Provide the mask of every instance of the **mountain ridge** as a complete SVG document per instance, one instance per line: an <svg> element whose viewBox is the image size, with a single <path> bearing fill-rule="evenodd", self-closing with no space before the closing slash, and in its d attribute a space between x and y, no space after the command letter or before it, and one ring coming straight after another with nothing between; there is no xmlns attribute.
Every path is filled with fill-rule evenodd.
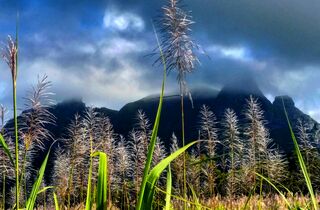
<svg viewBox="0 0 320 210"><path fill-rule="evenodd" d="M188 97L184 97L185 103L185 128L186 142L198 139L199 119L199 112L202 105L204 104L210 107L217 117L218 122L220 122L226 108L232 108L238 115L240 123L244 125L245 121L243 114L247 101L250 96L256 97L264 112L265 119L268 123L266 125L270 132L270 136L283 151L290 152L292 148L292 142L284 112L282 101L283 98L291 123L295 128L297 120L301 118L305 122L312 128L320 127L316 121L296 107L292 98L288 96L277 96L273 102L269 101L256 85L251 85L249 92L240 90L234 91L228 86L224 87L216 94L212 94L204 97L205 94L193 94L193 108ZM98 112L109 117L114 127L115 132L127 138L130 131L135 127L136 121L136 115L138 110L143 110L151 123L154 122L159 99L156 95L151 95L126 104L118 111L109 109L104 107L94 108ZM163 107L159 130L159 137L164 140L165 144L169 146L171 135L175 133L179 139L181 131L180 123L180 95L167 95L164 99ZM70 117L76 113L83 115L86 106L81 100L69 101L60 103L51 109L56 114L60 115L61 110L56 112L57 107L60 110L65 106L65 110L69 110L67 115L57 117L58 121L61 117L62 124L66 126L66 121L71 121ZM53 136L61 136L61 129L56 129ZM200 93L208 91L203 89Z"/></svg>

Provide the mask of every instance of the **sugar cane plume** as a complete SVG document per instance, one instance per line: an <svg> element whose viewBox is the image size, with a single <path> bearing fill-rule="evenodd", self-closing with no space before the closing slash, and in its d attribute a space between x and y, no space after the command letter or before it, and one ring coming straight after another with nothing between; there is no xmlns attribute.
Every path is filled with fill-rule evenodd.
<svg viewBox="0 0 320 210"><path fill-rule="evenodd" d="M267 169L268 177L272 180L277 182L281 182L282 181L287 177L288 173L288 162L283 154L278 151L278 149L269 149L268 154L268 158L267 162L268 166Z"/></svg>
<svg viewBox="0 0 320 210"><path fill-rule="evenodd" d="M133 163L134 168L132 176L136 195L138 195L139 189L142 179L144 166L146 161L149 142L150 140L151 133L149 120L146 115L142 110L138 110L136 118L137 122L134 128L129 134L130 143L129 144L129 150L131 155L131 159Z"/></svg>
<svg viewBox="0 0 320 210"><path fill-rule="evenodd" d="M298 119L297 132L297 138L299 141L300 145L302 149L303 150L309 148L307 149L312 149L313 147L312 143L311 142L310 128L309 129L306 123L305 123L300 119Z"/></svg>
<svg viewBox="0 0 320 210"><path fill-rule="evenodd" d="M67 147L67 158L69 158L68 175L68 196L74 197L79 199L81 193L85 187L84 182L86 181L88 164L89 144L85 130L83 119L81 119L80 115L76 114L73 121L71 123L68 128L68 135L67 139L65 139Z"/></svg>
<svg viewBox="0 0 320 210"><path fill-rule="evenodd" d="M68 193L70 193L69 179L69 175L70 167L71 166L69 154L61 148L58 148L55 153L56 160L54 162L54 172L53 176L54 180L54 184L56 188L57 196L58 194L59 203L64 205L67 199Z"/></svg>
<svg viewBox="0 0 320 210"><path fill-rule="evenodd" d="M161 8L163 13L157 21L158 26L161 39L161 43L160 44L163 51L163 55L169 72L173 70L177 71L178 74L177 79L181 87L181 94L187 94L188 92L186 85L186 74L190 73L194 70L196 61L198 63L198 59L194 51L198 47L190 37L191 31L191 26L194 22L192 21L192 17L189 12L184 11L180 6L180 0L168 0L166 5ZM161 66L162 60L161 56L156 59L155 63L159 63Z"/></svg>
<svg viewBox="0 0 320 210"><path fill-rule="evenodd" d="M108 199L110 203L113 200L112 195L119 191L118 183L123 181L127 176L121 173L121 176L119 176L119 172L120 168L126 168L129 163L124 160L129 159L126 146L124 143L123 137L119 137L114 133L113 126L108 117L100 114L97 118L97 126L96 135L94 143L94 151L100 151L105 152L108 156L107 162L108 168ZM117 147L119 146L123 152L124 157L118 156L118 152ZM120 157L123 161L119 169L117 165Z"/></svg>
<svg viewBox="0 0 320 210"><path fill-rule="evenodd" d="M201 108L200 113L200 131L201 137L203 140L207 140L206 147L207 153L209 157L214 157L215 153L215 148L216 146L219 142L216 125L217 124L215 114L211 111L209 107L205 105L204 104Z"/></svg>
<svg viewBox="0 0 320 210"><path fill-rule="evenodd" d="M151 131L150 127L151 127L149 120L146 115L142 110L138 110L137 114L137 118L136 131L138 132L138 136L141 140L140 141L143 146L143 148L145 156L146 156L151 135Z"/></svg>
<svg viewBox="0 0 320 210"><path fill-rule="evenodd" d="M6 46L3 47L2 52L2 57L9 67L11 72L13 82L15 83L16 82L17 74L16 70L17 71L16 67L17 63L17 56L18 50L17 43L14 41L13 40L11 36L8 36L8 38Z"/></svg>
<svg viewBox="0 0 320 210"><path fill-rule="evenodd" d="M319 165L320 160L319 155L319 148L317 148L317 143L316 141L312 141L311 130L312 130L311 126L307 126L309 125L301 119L298 119L298 123L296 127L297 137L298 143L301 151L305 160L307 169L309 172L310 176L313 181L313 184L318 185L319 185L320 182L319 175L320 170ZM301 171L299 175L300 177L301 175Z"/></svg>
<svg viewBox="0 0 320 210"><path fill-rule="evenodd" d="M184 157L180 156L177 158L171 163L172 173L174 177L174 178L172 179L177 181L173 182L174 188L175 189L173 189L176 194L182 194L183 184L183 175L181 172L183 169L183 158ZM172 133L170 149L170 152L171 154L180 149L180 146L178 144L178 140L175 134L176 133Z"/></svg>
<svg viewBox="0 0 320 210"><path fill-rule="evenodd" d="M140 184L141 184L143 173L143 169L146 159L146 157L144 147L139 136L138 132L134 130L132 130L129 134L129 143L128 148L129 150L132 163L133 170L132 171L132 176L134 187L134 191L136 195L138 195L139 189Z"/></svg>
<svg viewBox="0 0 320 210"><path fill-rule="evenodd" d="M261 158L260 154L263 150L261 148L263 142L264 142L262 134L263 130L262 131L263 125L263 112L260 107L258 103L258 99L256 99L251 96L247 101L247 107L245 113L247 123L244 134L247 138L247 146L248 144L247 153L247 166L249 173L247 177L250 183L256 182L256 172L261 173L261 172L258 168Z"/></svg>
<svg viewBox="0 0 320 210"><path fill-rule="evenodd" d="M131 169L132 163L132 162L130 159L128 147L128 143L121 135L120 138L115 149L116 156L117 158L115 162L115 174L117 178L115 181L118 187L123 186L124 183L128 181L129 178L132 173L132 167Z"/></svg>
<svg viewBox="0 0 320 210"><path fill-rule="evenodd" d="M272 148L272 141L269 135L269 131L265 126L265 122L262 111L257 99L256 99L251 96L247 103L247 109L245 115L248 121L246 128L244 133L248 140L247 143L247 166L250 168L248 176L251 180L246 183L251 183L256 181L256 177L255 172L262 174L271 178L272 177L279 180L282 176L281 174L284 170L286 164L283 157L276 148ZM275 170L278 166L280 170Z"/></svg>
<svg viewBox="0 0 320 210"><path fill-rule="evenodd" d="M155 147L154 153L152 161L152 166L155 166L156 165L167 156L166 155L165 147L162 141L159 137L157 137Z"/></svg>
<svg viewBox="0 0 320 210"><path fill-rule="evenodd" d="M6 107L4 105L0 104L0 120L1 124L0 127L0 131L2 131L2 129L3 129L6 122L6 115L8 111Z"/></svg>
<svg viewBox="0 0 320 210"><path fill-rule="evenodd" d="M27 111L23 112L22 117L20 124L20 130L26 151L28 151L32 146L36 146L42 149L44 146L43 140L52 140L52 136L49 131L46 127L55 123L55 117L50 111L50 107L53 103L51 96L53 95L49 90L51 87L51 82L47 80L47 76L43 76L42 78L38 78L38 82L36 86L32 88L28 95L25 99L25 106Z"/></svg>
<svg viewBox="0 0 320 210"><path fill-rule="evenodd" d="M198 196L200 196L201 182L201 174L203 170L202 165L203 164L199 164L200 160L201 162L200 155L197 150L193 149L189 155L188 153L187 170L187 183L188 183L190 187L192 187L195 192Z"/></svg>
<svg viewBox="0 0 320 210"><path fill-rule="evenodd" d="M208 160L203 164L203 168L204 174L206 178L206 182L205 186L209 189L209 194L212 196L214 193L215 184L216 176L216 164L214 160L216 154L215 152L217 144L221 142L219 140L218 138L216 124L217 124L215 115L214 114L210 109L208 106L204 105L201 107L200 114L200 135L202 140L206 140L206 146L205 144L206 153Z"/></svg>
<svg viewBox="0 0 320 210"><path fill-rule="evenodd" d="M238 118L236 114L233 110L228 108L224 114L223 126L224 130L223 136L224 136L223 144L228 148L227 160L228 168L227 192L229 196L233 196L236 192L240 192L241 186L241 177L240 170L242 166L244 154L244 145L240 137L240 133L238 125Z"/></svg>

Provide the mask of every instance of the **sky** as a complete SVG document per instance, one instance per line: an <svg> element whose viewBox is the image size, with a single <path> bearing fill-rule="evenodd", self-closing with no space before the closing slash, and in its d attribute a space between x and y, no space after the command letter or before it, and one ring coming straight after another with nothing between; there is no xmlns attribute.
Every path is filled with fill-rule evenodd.
<svg viewBox="0 0 320 210"><path fill-rule="evenodd" d="M164 0L17 0L0 0L0 43L3 45L9 35L15 36L17 10L19 13L19 64L18 87L19 107L23 110L23 98L39 76L47 75L52 82L52 91L57 102L72 98L81 98L88 105L120 109L124 104L155 93L159 93L162 79L161 67L153 65L154 58L149 56L156 46L156 41L151 24L161 12L161 7L168 1ZM191 11L195 23L192 27L192 37L206 53L199 55L200 63L193 73L186 77L190 88L200 87L221 88L227 82L237 77L249 76L254 78L261 89L271 101L278 95L290 95L294 100L297 107L314 118L320 121L320 23L320 1L314 0L271 0L267 1L255 0L182 0L185 10ZM0 61L0 103L11 106L11 74L5 63ZM173 71L168 78L166 90L171 93L179 88Z"/></svg>

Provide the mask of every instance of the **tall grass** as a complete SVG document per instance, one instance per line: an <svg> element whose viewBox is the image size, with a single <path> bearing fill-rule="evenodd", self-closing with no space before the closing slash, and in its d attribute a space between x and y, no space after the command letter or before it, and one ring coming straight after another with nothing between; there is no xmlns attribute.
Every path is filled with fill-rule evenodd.
<svg viewBox="0 0 320 210"><path fill-rule="evenodd" d="M160 30L161 40L160 44L162 49L160 57L155 61L161 63L166 62L169 73L172 69L177 72L177 78L179 85L181 116L181 132L182 146L185 146L185 129L184 96L188 95L193 106L191 94L187 87L186 75L195 69L195 62L199 61L194 51L198 47L191 38L191 26L194 22L192 20L192 16L187 12L183 8L180 4L181 2L177 0L168 0L166 5L162 7L163 14L158 21ZM187 198L186 159L186 154L183 154L183 193L185 198ZM184 207L186 210L186 203Z"/></svg>
<svg viewBox="0 0 320 210"><path fill-rule="evenodd" d="M215 119L214 114L206 105L201 109L202 120L199 133L199 140L185 145L184 96L188 93L185 80L186 74L194 70L194 63L197 59L192 50L196 46L188 35L189 25L193 24L191 17L179 8L177 0L169 0L169 4L164 9L164 19L159 21L166 26L161 42L154 27L154 31L160 56L159 61L163 67L163 76L158 107L150 138L146 118L143 112L139 111L140 120L143 128L142 132L132 131L131 136L134 144L142 144L143 149L136 150L127 145L123 136L114 135L109 119L97 115L93 108L88 109L85 118L80 120L79 115L69 130L70 137L66 145L71 147L58 154L55 166L57 170L62 168L61 173L53 177L62 179L60 185L64 185L60 190L58 181L55 186L48 186L41 189L46 168L52 148L51 145L41 165L30 192L28 194L26 173L27 155L29 151L31 142L43 139L51 135L44 128L44 121L50 122L51 115L45 110L39 121L35 120L32 124L41 124L40 129L34 132L34 126L27 123L25 130L18 128L17 103L18 45L18 32L14 41L9 37L7 46L2 56L8 65L12 75L14 138L14 151L10 146L1 130L0 137L0 144L8 160L8 164L13 165L15 176L15 201L14 208L31 210L37 207L37 197L39 193L44 193L49 189L54 189L52 196L55 209L64 209L66 204L68 210L77 205L88 210L95 208L99 210L110 209L117 205L122 209L130 209L130 204L138 210L147 210L162 206L167 210L177 207L189 208L196 209L228 209L241 206L245 210L250 204L253 209L262 209L265 201L269 201L267 195L277 192L287 208L296 209L291 191L278 182L284 178L281 174L286 163L277 149L267 148L271 141L263 117L263 113L256 98L249 97L247 109L245 113L247 123L242 134L238 128L238 120L235 112L229 109L225 112L223 150L228 152L225 161L225 154L219 155L216 151L216 145L221 143L219 135L215 127ZM178 71L178 76L180 95L182 147L178 147L177 139L174 138L172 153L164 158L164 150L158 136L167 72L174 69ZM318 210L317 200L311 181L308 170L291 126L284 102L283 103L284 111L294 145L295 152L309 192L313 209ZM180 179L181 175L183 180L182 195L176 195L175 178ZM20 167L19 160L20 156L19 139L24 141L24 160ZM131 171L133 163L144 165L142 174ZM6 175L3 176L3 209L5 207ZM197 155L187 155L187 150L197 144ZM24 189L24 196L28 197L25 203L21 202L19 196ZM173 40L172 35L179 38L180 44L185 46L172 46L178 40ZM186 168L188 162L189 172L196 166L197 170L188 174ZM260 191L256 192L258 177L260 181ZM269 184L275 191L265 188L265 183ZM278 185L287 191L287 195L281 191ZM166 183L166 190L162 190L164 179ZM128 154L137 151L147 154ZM47 205L45 197L43 203L45 209ZM19 132L24 132L25 136L19 136ZM181 166L179 160L182 156L183 160ZM166 171L166 179L161 175ZM46 85L40 87L40 93ZM187 184L187 175L191 181ZM35 107L31 106L31 110L36 111ZM99 156L98 165L95 157ZM28 118L28 114L21 117ZM156 199L156 192L160 193ZM235 199L241 200L238 204ZM32 102L38 101L33 98ZM32 114L30 118L35 119Z"/></svg>
<svg viewBox="0 0 320 210"><path fill-rule="evenodd" d="M152 161L153 154L156 142L158 130L159 127L162 108L164 92L166 79L167 70L166 61L164 57L162 49L155 29L154 30L155 35L158 45L158 49L159 49L162 60L163 68L163 78L159 103L156 116L154 125L152 131L152 133L148 149L147 158L144 169L141 186L140 187L139 195L136 207L137 210L143 209L143 202L148 176Z"/></svg>
<svg viewBox="0 0 320 210"><path fill-rule="evenodd" d="M310 195L313 207L316 210L318 209L318 204L313 188L308 171L306 166L302 155L300 151L299 145L297 141L291 125L285 105L284 100L282 97L282 102L286 119L288 124L292 140L293 140L294 145L294 149L297 156L301 171L302 171L306 184Z"/></svg>
<svg viewBox="0 0 320 210"><path fill-rule="evenodd" d="M13 112L14 126L15 148L15 168L16 190L16 208L19 209L19 155L19 143L18 130L17 109L17 85L18 63L18 30L16 27L16 33L15 42L9 35L8 37L8 41L7 45L3 51L2 53L2 57L7 64L11 72L12 80L13 103Z"/></svg>
<svg viewBox="0 0 320 210"><path fill-rule="evenodd" d="M172 177L170 163L167 170L167 178L166 182L167 180L166 189L166 199L165 199L166 201L165 210L170 210L171 208L171 201L172 185Z"/></svg>
<svg viewBox="0 0 320 210"><path fill-rule="evenodd" d="M108 163L106 154L102 152L97 152L92 155L93 156L99 156L99 168L98 177L97 190L97 194L96 209L99 210L103 210L107 209L107 190L108 186L107 182L108 178L107 163Z"/></svg>

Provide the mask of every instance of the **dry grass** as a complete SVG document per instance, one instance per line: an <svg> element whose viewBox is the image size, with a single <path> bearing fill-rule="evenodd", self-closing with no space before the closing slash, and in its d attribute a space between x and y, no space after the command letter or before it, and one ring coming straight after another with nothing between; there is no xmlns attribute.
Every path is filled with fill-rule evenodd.
<svg viewBox="0 0 320 210"><path fill-rule="evenodd" d="M264 196L262 199L257 195L251 197L248 202L248 197L244 196L235 198L216 196L205 201L200 201L200 204L203 205L202 209L226 210L244 210L242 209L251 210L255 210L259 209L268 210L287 210L288 208L285 203L281 196L277 195L272 195ZM288 201L293 205L294 209L310 209L310 198L308 197L299 195L291 196L288 195ZM173 209L183 209L181 201L173 200ZM189 205L188 209L198 209L194 206ZM317 196L317 200L320 201L320 196Z"/></svg>

